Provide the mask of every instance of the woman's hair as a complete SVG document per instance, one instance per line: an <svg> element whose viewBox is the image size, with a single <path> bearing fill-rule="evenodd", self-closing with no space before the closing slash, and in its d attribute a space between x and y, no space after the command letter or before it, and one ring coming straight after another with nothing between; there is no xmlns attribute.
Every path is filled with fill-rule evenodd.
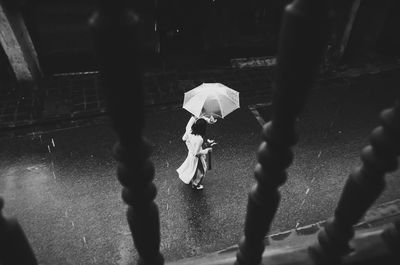
<svg viewBox="0 0 400 265"><path fill-rule="evenodd" d="M207 122L203 119L200 118L193 124L191 128L192 130L192 134L196 135L200 135L200 136L204 137L206 133Z"/></svg>

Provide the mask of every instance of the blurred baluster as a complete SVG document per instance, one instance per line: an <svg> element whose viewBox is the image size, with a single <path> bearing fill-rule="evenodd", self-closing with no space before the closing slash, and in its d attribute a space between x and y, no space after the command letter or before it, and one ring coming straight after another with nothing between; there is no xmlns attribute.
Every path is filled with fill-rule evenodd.
<svg viewBox="0 0 400 265"><path fill-rule="evenodd" d="M118 138L114 151L118 166L117 173L118 179L123 186L122 195L123 200L128 204L127 216L128 222L139 257L138 264L163 264L163 256L159 253L160 238L159 217L157 205L153 201L157 192L155 185L152 181L154 177L154 167L149 158L151 150L149 144L143 139L142 132L145 122L144 99L142 87L142 51L141 34L142 22L137 13L123 5L127 1L103 0L99 1L99 8L90 19L90 23L93 33L94 43L99 63L102 80L112 124Z"/></svg>
<svg viewBox="0 0 400 265"><path fill-rule="evenodd" d="M36 265L37 263L36 259L27 239L21 227L16 219L7 219L2 215L2 211L4 204L3 198L0 197L0 264L5 265Z"/></svg>
<svg viewBox="0 0 400 265"><path fill-rule="evenodd" d="M385 187L384 176L387 172L395 171L398 167L397 157L400 153L400 101L398 99L394 108L385 110L381 112L381 125L373 130L371 136L369 145L363 149L361 156L363 164L350 175L346 182L334 214L334 217L329 220L324 228L318 235L318 243L310 248L310 252L317 264L339 264L342 256L350 251L348 243L354 234L353 225L355 225L379 196Z"/></svg>
<svg viewBox="0 0 400 265"><path fill-rule="evenodd" d="M263 140L258 151L258 163L255 169L256 183L249 194L245 224L244 235L241 241L237 256L236 264L259 264L264 247L264 238L269 229L280 200L280 194L277 188L286 181L286 174L285 169L291 164L293 157L290 147L296 143L295 122L305 103L307 91L311 86L324 52L329 34L331 17L331 11L329 1L321 0L297 0L286 7L281 31L277 61L275 88L273 92L273 108L272 121L266 124L263 129Z"/></svg>
<svg viewBox="0 0 400 265"><path fill-rule="evenodd" d="M391 224L391 226L387 227L384 231L382 235L382 237L384 241L388 247L392 255L391 259L393 260L397 260L397 264L399 264L400 262L400 251L399 253L400 247L400 220L397 220L397 221Z"/></svg>

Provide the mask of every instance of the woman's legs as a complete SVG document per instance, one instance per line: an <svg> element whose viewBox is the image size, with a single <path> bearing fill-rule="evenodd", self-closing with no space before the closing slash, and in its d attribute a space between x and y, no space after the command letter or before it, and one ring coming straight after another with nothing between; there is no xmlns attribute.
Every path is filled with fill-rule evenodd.
<svg viewBox="0 0 400 265"><path fill-rule="evenodd" d="M193 188L200 187L200 186L205 174L204 171L201 161L199 161L197 167L196 171L191 181L192 187Z"/></svg>

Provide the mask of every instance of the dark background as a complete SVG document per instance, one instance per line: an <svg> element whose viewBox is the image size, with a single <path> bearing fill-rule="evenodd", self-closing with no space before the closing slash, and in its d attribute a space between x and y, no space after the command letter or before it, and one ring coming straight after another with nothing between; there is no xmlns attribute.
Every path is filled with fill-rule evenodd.
<svg viewBox="0 0 400 265"><path fill-rule="evenodd" d="M144 39L146 50L146 67L159 69L163 67L182 68L193 67L202 68L228 66L232 58L275 55L277 50L277 40L284 6L292 1L286 0L190 0L155 0L151 1L143 1L138 9L144 21L145 31ZM22 10L27 27L38 54L43 73L48 74L97 70L88 21L95 8L94 1L60 1L39 0L37 1L23 1ZM397 57L399 53L400 38L398 32L400 4L394 0L375 1L371 0L363 0L356 17L346 51L340 59L340 64L357 60L369 60L378 57ZM348 14L354 1L334 1L337 15L334 25L330 47L332 48L330 55L334 57L342 40L342 35L348 21ZM0 50L0 63L3 68L9 68L4 52ZM0 73L7 76L12 72L8 70Z"/></svg>

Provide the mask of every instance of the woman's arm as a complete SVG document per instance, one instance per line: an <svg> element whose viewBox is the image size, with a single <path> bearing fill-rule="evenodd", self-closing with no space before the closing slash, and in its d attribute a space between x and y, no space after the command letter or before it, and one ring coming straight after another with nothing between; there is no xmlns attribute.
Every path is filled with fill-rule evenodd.
<svg viewBox="0 0 400 265"><path fill-rule="evenodd" d="M198 141L196 141L195 146L195 153L197 156L201 155L205 155L212 150L212 148L208 148L202 149L203 140L202 138Z"/></svg>
<svg viewBox="0 0 400 265"><path fill-rule="evenodd" d="M186 126L186 131L187 133L191 133L191 128L194 123L195 123L196 119L193 115L189 120Z"/></svg>
<svg viewBox="0 0 400 265"><path fill-rule="evenodd" d="M189 120L186 126L184 135L182 136L182 140L185 141L187 140L188 136L191 132L191 128L194 123L195 123L196 119L193 115Z"/></svg>

